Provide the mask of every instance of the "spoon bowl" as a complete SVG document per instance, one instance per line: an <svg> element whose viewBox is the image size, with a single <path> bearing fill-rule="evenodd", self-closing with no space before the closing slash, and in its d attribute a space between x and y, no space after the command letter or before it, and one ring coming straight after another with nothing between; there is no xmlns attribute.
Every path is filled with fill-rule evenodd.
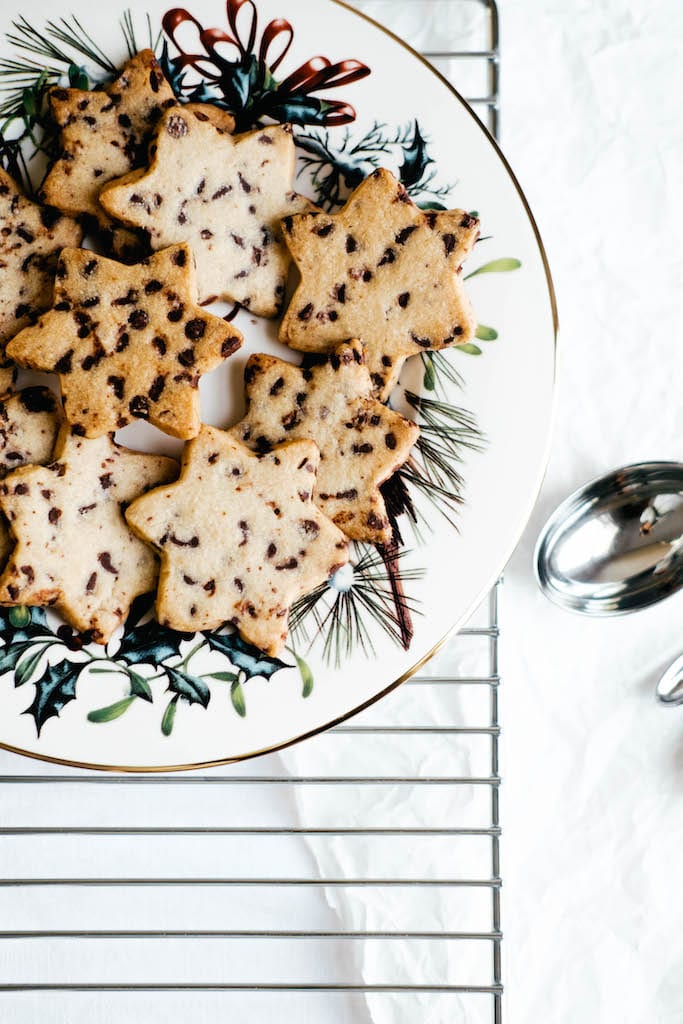
<svg viewBox="0 0 683 1024"><path fill-rule="evenodd" d="M535 566L539 585L548 598L564 608L590 615L614 615L637 610L667 597L683 586L683 465L673 462L650 462L628 466L598 478L575 492L558 507L545 525L536 547ZM683 677L680 696L683 703Z"/></svg>

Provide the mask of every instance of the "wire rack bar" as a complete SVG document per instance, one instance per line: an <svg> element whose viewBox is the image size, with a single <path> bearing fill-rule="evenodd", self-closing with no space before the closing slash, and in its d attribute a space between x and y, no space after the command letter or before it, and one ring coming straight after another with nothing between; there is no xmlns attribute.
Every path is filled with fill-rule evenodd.
<svg viewBox="0 0 683 1024"><path fill-rule="evenodd" d="M271 771L242 774L229 768L184 775L103 774L55 769L22 773L24 762L6 757L0 779L0 859L0 993L34 995L32 1020L45 1015L44 996L50 993L88 993L93 996L141 993L277 993L295 999L311 993L402 997L455 995L490 1000L492 1024L502 1024L500 814L499 736L498 587L489 597L484 624L475 620L455 638L486 646L485 664L471 675L417 674L400 689L414 698L429 688L455 702L452 716L445 722L420 724L402 714L392 721L391 701L384 702L382 725L362 716L316 740L341 746L340 773L286 775ZM260 942L320 943L322 948L366 942L447 943L489 951L490 976L484 979L429 979L414 983L291 980L269 976L258 980L108 980L94 964L86 980L62 977L25 978L11 973L31 942L50 943L51 956L71 942L86 967L96 945L131 943L151 960L155 942L168 946L173 940L191 943L201 963L200 943L228 942L234 951L240 942L255 950ZM424 926L418 921L392 921L386 928L368 920L363 928L317 923L301 928L302 918L280 920L277 926L231 920L229 903L220 923L178 918L163 928L153 921L101 920L98 908L109 892L117 902L130 895L134 909L145 893L175 893L165 903L210 893L209 910L225 890L231 901L239 888L265 894L267 903L288 892L322 894L327 890L438 894L439 899L477 898L485 901L470 922L454 920L449 930ZM194 837L201 839L203 854L210 855L214 844L252 840L255 854L268 838L276 844L321 841L350 842L357 836L397 844L408 837L414 859L407 878L368 867L367 873L323 871L318 877L298 877L296 871L268 877L255 855L253 872L245 878L198 861L187 871L167 863L168 877L159 872L159 853ZM381 795L394 786L408 799L413 790L436 803L433 819L402 825L378 819L320 825L308 821L300 806L301 823L247 821L243 824L215 824L231 814L232 803L209 804L211 795L243 794L244 807L268 793L281 803L296 793L338 791L341 786L380 787ZM481 68L484 73L469 99L495 137L499 130L499 26L495 0L443 0L453 7L477 4L484 15L481 43L472 49L434 45L423 53L439 65ZM405 746L405 739L452 743L442 758L443 773L413 769L399 775L376 775L363 769L363 757L378 742ZM421 869L422 842L463 844L460 855L480 844L460 872L449 863L429 875ZM79 793L85 820L60 825L45 822L45 807L58 811L61 794ZM477 770L455 770L457 744L480 743ZM443 809L439 800L465 794L476 804L476 817L459 820L457 811ZM171 804L181 802L177 818L140 824L139 811ZM108 867L122 846L136 858L137 873L118 875ZM80 916L56 920L42 914L59 893ZM44 859L38 867L12 855L26 849L25 839L38 840ZM109 818L100 818L106 795L126 792L124 813L118 803ZM46 877L51 852L68 846L69 868L55 865ZM86 864L77 857L88 838L96 855ZM206 804L210 824L195 820L194 810ZM93 920L88 915L93 889L98 891ZM358 768L358 774L348 774L349 763ZM487 877L474 877L482 867Z"/></svg>

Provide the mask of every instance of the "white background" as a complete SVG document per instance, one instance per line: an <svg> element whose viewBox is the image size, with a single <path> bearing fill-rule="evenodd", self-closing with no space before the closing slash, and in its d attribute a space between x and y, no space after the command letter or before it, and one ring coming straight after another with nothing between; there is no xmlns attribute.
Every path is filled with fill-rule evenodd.
<svg viewBox="0 0 683 1024"><path fill-rule="evenodd" d="M683 459L683 298L682 294L683 160L683 6L676 0L643 3L534 0L503 0L503 147L524 186L546 242L558 295L561 329L559 387L553 451L540 501L506 575L504 618L504 858L508 1020L515 1023L569 1021L673 1024L683 1021L683 905L678 868L683 841L683 711L664 711L653 702L653 687L661 669L683 649L683 594L630 617L598 621L575 617L553 607L536 591L531 572L532 547L545 518L565 495L591 477L640 459Z"/></svg>

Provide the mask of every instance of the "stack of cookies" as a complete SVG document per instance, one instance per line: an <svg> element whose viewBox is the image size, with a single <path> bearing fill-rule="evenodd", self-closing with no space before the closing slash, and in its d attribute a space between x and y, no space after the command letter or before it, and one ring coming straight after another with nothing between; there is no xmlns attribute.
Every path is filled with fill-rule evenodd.
<svg viewBox="0 0 683 1024"><path fill-rule="evenodd" d="M9 175L0 172L0 390L0 509L0 604L54 606L75 628L104 644L125 618L134 597L157 587L157 618L167 627L192 632L232 623L244 639L273 656L283 649L291 603L332 576L349 559L348 540L389 545L393 534L379 487L408 459L419 428L386 405L405 360L418 353L472 340L475 324L459 272L478 235L478 221L462 211L421 212L389 171L380 168L360 185L337 215L325 213L293 190L295 151L291 126L276 124L235 136L231 114L209 104L178 104L151 51L142 51L102 90L52 89L52 114L61 131L63 151L44 180L38 204L27 199ZM226 432L201 423L199 379L234 354L244 341L238 329L205 307L217 299L230 301L258 316L279 318L282 344L307 354L303 365L257 352L245 367L246 415ZM113 432L139 418L185 442L181 462L120 447ZM17 366L56 375L62 404L44 386L11 393ZM284 313L287 283L293 262L301 279ZM85 231L92 248L79 248Z"/></svg>

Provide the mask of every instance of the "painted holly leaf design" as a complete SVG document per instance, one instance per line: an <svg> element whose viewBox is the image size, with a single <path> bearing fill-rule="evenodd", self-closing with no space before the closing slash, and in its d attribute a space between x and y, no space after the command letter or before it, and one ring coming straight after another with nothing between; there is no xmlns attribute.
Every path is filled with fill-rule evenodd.
<svg viewBox="0 0 683 1024"><path fill-rule="evenodd" d="M199 703L206 709L210 701L210 691L206 683L201 679L172 666L165 666L168 682L168 689L184 699L191 704Z"/></svg>
<svg viewBox="0 0 683 1024"><path fill-rule="evenodd" d="M279 669L291 667L278 658L266 656L257 648L243 641L237 633L221 634L207 632L206 636L210 649L221 652L229 658L233 665L242 670L248 679L259 676L269 680Z"/></svg>
<svg viewBox="0 0 683 1024"><path fill-rule="evenodd" d="M427 143L420 130L417 118L414 122L412 139L403 145L403 162L399 170L399 178L407 189L415 188L420 184L430 164L434 162L427 152Z"/></svg>
<svg viewBox="0 0 683 1024"><path fill-rule="evenodd" d="M0 650L0 676L9 671L15 671L14 686L21 686L29 679L45 649L46 644L39 641L53 642L56 638L47 625L44 609L20 607L0 609L0 636L6 640L5 644ZM27 656L18 669L18 665Z"/></svg>
<svg viewBox="0 0 683 1024"><path fill-rule="evenodd" d="M148 663L157 664L174 655L180 655L180 644L191 635L175 632L159 624L153 616L147 622L142 622L152 609L154 602L154 594L146 594L136 599L131 606L131 611L126 622L120 648L117 657L127 664Z"/></svg>
<svg viewBox="0 0 683 1024"><path fill-rule="evenodd" d="M33 716L39 736L46 721L59 715L65 705L76 697L76 684L78 677L84 666L82 662L76 663L65 660L58 664L48 666L42 677L35 682L36 689L33 703L23 712Z"/></svg>

